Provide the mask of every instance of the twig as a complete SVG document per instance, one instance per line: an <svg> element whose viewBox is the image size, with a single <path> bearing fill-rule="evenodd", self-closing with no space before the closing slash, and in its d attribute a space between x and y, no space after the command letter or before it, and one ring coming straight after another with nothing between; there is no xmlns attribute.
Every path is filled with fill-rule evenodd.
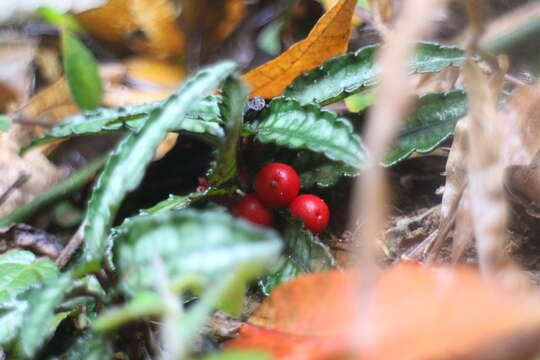
<svg viewBox="0 0 540 360"><path fill-rule="evenodd" d="M437 4L445 4L442 0L424 1L416 0L404 3L404 9L394 31L390 32L386 38L387 42L386 46L381 49L379 61L382 68L377 98L370 112L366 132L366 147L370 156L368 164L364 169L363 174L355 184L353 216L350 223L353 228L357 220L361 218L364 225L360 230L360 234L355 241L357 246L361 249L359 263L362 268L363 281L368 285L373 280L378 268L375 262L375 253L377 241L383 233L388 213L387 203L387 182L385 169L378 165L384 161L393 140L398 134L402 120L408 109L411 91L407 86L410 82L408 77L407 60L415 49L415 42L429 27L429 16Z"/></svg>
<svg viewBox="0 0 540 360"><path fill-rule="evenodd" d="M19 116L11 120L13 121L13 122L21 125L30 126L37 126L49 128L53 127L56 124L44 121L34 120L21 115L19 115Z"/></svg>
<svg viewBox="0 0 540 360"><path fill-rule="evenodd" d="M389 31L385 24L380 21L372 16L368 11L359 6L357 6L355 10L355 13L358 17L362 19L362 21L374 28L375 30L379 32L382 38L386 38L388 35Z"/></svg>
<svg viewBox="0 0 540 360"><path fill-rule="evenodd" d="M27 182L30 177L30 176L24 173L21 173L12 185L7 188L1 196L0 194L0 205L4 203L14 190L22 186L23 184Z"/></svg>
<svg viewBox="0 0 540 360"><path fill-rule="evenodd" d="M103 156L93 161L85 167L59 183L47 192L37 197L28 203L19 208L9 215L1 219L0 220L0 227L6 227L14 223L21 222L29 218L52 203L75 191L84 185L105 163L107 158L106 156Z"/></svg>
<svg viewBox="0 0 540 360"><path fill-rule="evenodd" d="M503 16L491 23L481 41L481 47L488 51L496 53L503 53L522 44L527 41L536 39L540 31L540 5L536 2L531 2L530 4L522 7L508 14Z"/></svg>
<svg viewBox="0 0 540 360"><path fill-rule="evenodd" d="M56 260L56 263L60 269L63 269L71 259L73 255L83 243L83 237L84 223L79 226L77 231L71 238L60 254Z"/></svg>
<svg viewBox="0 0 540 360"><path fill-rule="evenodd" d="M443 219L444 223L440 225L440 227L437 235L433 242L430 255L429 254L427 261L432 264L436 259L438 255L439 251L448 235L448 234L455 223L456 217L457 212L465 189L468 183L464 183L461 188L456 198L454 198L448 216Z"/></svg>
<svg viewBox="0 0 540 360"><path fill-rule="evenodd" d="M509 74L505 74L504 77L507 81L514 83L516 85L526 86L530 84L514 76Z"/></svg>

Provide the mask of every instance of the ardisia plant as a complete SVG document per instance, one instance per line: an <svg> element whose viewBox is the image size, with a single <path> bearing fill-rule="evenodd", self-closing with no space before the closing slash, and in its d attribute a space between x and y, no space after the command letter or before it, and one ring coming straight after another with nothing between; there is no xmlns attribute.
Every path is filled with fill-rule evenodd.
<svg viewBox="0 0 540 360"><path fill-rule="evenodd" d="M248 107L249 91L234 62L221 62L198 72L165 100L140 105L84 111L53 127L22 149L23 153L36 146L63 139L123 131L125 135L108 157L94 185L82 224L68 247L72 250L82 243L62 270L52 261L39 259L25 250L0 255L0 343L9 359L33 358L49 350L56 333L63 331L66 319L74 319L80 340L64 346L65 359L111 359L120 334L128 327L152 329L157 318L164 340L170 333L176 334L181 357L189 356L193 339L201 332L208 316L217 308L239 317L248 287L267 294L277 285L302 273L333 267L336 263L323 240L327 226L333 226L327 201L342 177L354 177L361 173L367 154L362 144L362 134L348 117L323 107L369 89L376 83L378 68L374 61L378 46L368 46L357 51L332 58L322 65L296 78L280 96L266 99L265 106ZM203 142L213 149L213 158L201 184L186 192L176 194L132 216L118 218L119 210L127 194L138 189L159 145L170 132L183 134L178 142L191 141ZM431 152L451 135L457 121L467 113L466 95L461 89L454 89L448 92L434 92L419 97L384 165L391 166L414 154ZM459 65L466 57L462 49L430 43L419 43L415 58L409 59L411 73L438 72L448 67ZM13 218L0 219L1 226L11 226ZM263 149L253 155L253 146ZM25 219L19 211L17 221ZM239 194L250 194L239 200ZM190 303L184 310L182 302Z"/></svg>

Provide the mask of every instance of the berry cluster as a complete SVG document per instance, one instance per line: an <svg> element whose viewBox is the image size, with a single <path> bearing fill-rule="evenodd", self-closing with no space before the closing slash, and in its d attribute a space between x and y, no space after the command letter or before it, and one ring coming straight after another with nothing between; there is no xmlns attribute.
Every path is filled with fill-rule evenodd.
<svg viewBox="0 0 540 360"><path fill-rule="evenodd" d="M270 226L273 222L273 213L271 209L288 205L288 207L293 217L301 217L304 221L304 227L314 233L319 233L325 229L329 220L329 209L324 200L314 195L308 194L298 195L300 190L301 183L300 178L294 168L286 164L280 163L271 163L262 168L256 177L255 184L255 193L248 194L235 205L234 212L237 216L244 218L255 224L265 226Z"/></svg>

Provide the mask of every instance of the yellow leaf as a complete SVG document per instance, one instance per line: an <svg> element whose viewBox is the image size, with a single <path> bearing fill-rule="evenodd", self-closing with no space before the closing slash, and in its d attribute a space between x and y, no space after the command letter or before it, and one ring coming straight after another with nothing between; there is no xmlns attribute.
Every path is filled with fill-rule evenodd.
<svg viewBox="0 0 540 360"><path fill-rule="evenodd" d="M278 95L299 75L320 65L328 59L346 51L351 31L351 22L357 0L341 0L322 17L311 31L307 38L295 44L280 56L247 73L244 78L251 85L252 91L251 95L271 98Z"/></svg>

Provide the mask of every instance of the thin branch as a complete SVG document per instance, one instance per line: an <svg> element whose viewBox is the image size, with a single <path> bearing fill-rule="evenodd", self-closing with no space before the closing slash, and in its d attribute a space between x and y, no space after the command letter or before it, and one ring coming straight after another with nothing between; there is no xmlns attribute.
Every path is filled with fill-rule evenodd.
<svg viewBox="0 0 540 360"><path fill-rule="evenodd" d="M9 186L0 197L0 205L4 203L14 190L20 187L26 183L30 177L28 174L22 173L21 173L12 185Z"/></svg>

